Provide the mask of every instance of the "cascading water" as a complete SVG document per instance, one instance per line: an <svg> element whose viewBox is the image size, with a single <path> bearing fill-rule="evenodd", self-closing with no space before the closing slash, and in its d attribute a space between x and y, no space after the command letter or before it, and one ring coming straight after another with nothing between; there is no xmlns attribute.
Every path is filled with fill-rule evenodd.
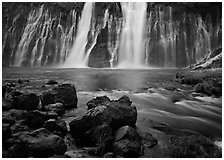
<svg viewBox="0 0 224 160"><path fill-rule="evenodd" d="M34 36L36 31L37 31L39 23L39 21L41 18L43 11L43 4L40 9L38 11L34 11L30 13L27 23L26 28L25 27L24 32L18 45L16 54L15 55L14 67L15 66L19 67L22 66L23 61L26 59L26 55L25 54L27 53L29 45L30 45L31 41Z"/></svg>
<svg viewBox="0 0 224 160"><path fill-rule="evenodd" d="M175 10L170 6L156 6L146 11L147 3L129 3L121 3L114 8L106 7L100 4L90 3L86 3L78 9L74 6L70 9L66 11L53 12L46 4L38 5L28 11L18 9L13 16L9 16L4 18L2 39L3 65L8 66L52 66L75 67L85 67L97 65L102 60L100 66L119 68L158 67L166 68L185 67L196 63L216 50L222 47L222 30L220 17L215 20L209 15L203 17L199 14L180 12L181 16L174 14ZM103 10L98 10L99 5L103 6ZM80 8L83 8L81 12ZM114 13L119 11L120 13Z"/></svg>
<svg viewBox="0 0 224 160"><path fill-rule="evenodd" d="M63 67L74 68L80 68L87 67L86 60L84 59L88 58L86 56L86 46L88 42L88 33L91 27L91 23L92 13L94 5L95 4L90 2L88 3L89 2L85 3L84 9L83 9L81 18L79 22L78 27L77 35L74 42L73 47L70 54L65 61Z"/></svg>
<svg viewBox="0 0 224 160"><path fill-rule="evenodd" d="M146 23L145 25L146 17L146 12L147 4L142 2L140 3L129 3L123 2L125 3L121 3L123 16L123 23L122 27L120 43L119 47L118 66L119 67L123 68L134 67L134 68L138 67L142 67L144 64L144 53L145 55L144 48L144 42L145 36L144 38Z"/></svg>

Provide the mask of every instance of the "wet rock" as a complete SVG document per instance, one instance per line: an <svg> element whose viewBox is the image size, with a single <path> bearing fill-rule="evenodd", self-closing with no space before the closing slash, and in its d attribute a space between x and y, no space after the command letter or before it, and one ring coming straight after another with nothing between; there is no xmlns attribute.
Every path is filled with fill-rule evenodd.
<svg viewBox="0 0 224 160"><path fill-rule="evenodd" d="M17 123L11 126L11 128L13 135L15 133L27 131L29 130L29 127L27 125L23 124L23 121L19 123Z"/></svg>
<svg viewBox="0 0 224 160"><path fill-rule="evenodd" d="M116 156L113 152L109 152L107 153L102 157L105 158L116 158Z"/></svg>
<svg viewBox="0 0 224 160"><path fill-rule="evenodd" d="M105 155L106 151L111 150L112 146L112 142L113 138L112 134L112 130L109 126L104 124L105 125L96 126L98 127L91 129L93 130L89 132L88 136L85 137L89 140L87 141L92 141L93 145L96 146L96 154L99 156Z"/></svg>
<svg viewBox="0 0 224 160"><path fill-rule="evenodd" d="M45 128L51 132L54 132L55 131L63 134L64 136L67 132L67 127L65 121L61 120L57 120L57 121L53 119L50 119L44 123L43 128Z"/></svg>
<svg viewBox="0 0 224 160"><path fill-rule="evenodd" d="M114 102L117 102L121 104L128 105L126 106L131 106L132 102L129 97L128 97L125 95L123 96L119 99Z"/></svg>
<svg viewBox="0 0 224 160"><path fill-rule="evenodd" d="M49 158L72 158L66 155L54 155L51 157Z"/></svg>
<svg viewBox="0 0 224 160"><path fill-rule="evenodd" d="M92 128L103 124L110 124L111 122L111 118L108 112L108 111L107 107L103 106L98 106L98 107L91 109L86 112L84 116L75 118L74 120L69 123L70 129L70 131L73 137L82 137L84 134L86 132Z"/></svg>
<svg viewBox="0 0 224 160"><path fill-rule="evenodd" d="M8 149L7 153L5 153L5 158L25 158L29 157L28 151L28 147L24 144L26 143L23 143L19 144L15 144Z"/></svg>
<svg viewBox="0 0 224 160"><path fill-rule="evenodd" d="M126 125L133 126L135 126L135 124L137 120L137 110L135 106L128 106L125 104L120 103L116 102L111 102L107 107L110 115L112 119L111 125L110 126L115 129L119 128Z"/></svg>
<svg viewBox="0 0 224 160"><path fill-rule="evenodd" d="M76 108L77 106L78 98L77 100L76 90L74 86L75 85L67 84L61 84L63 85L59 85L47 91L43 92L42 96L42 102L43 106L50 104L53 104L59 102L63 104L66 108Z"/></svg>
<svg viewBox="0 0 224 160"><path fill-rule="evenodd" d="M100 105L105 105L109 103L110 102L111 102L109 98L106 96L100 96L102 97L97 97L94 99L93 99L87 103L88 109L91 109L96 107Z"/></svg>
<svg viewBox="0 0 224 160"><path fill-rule="evenodd" d="M47 111L49 112L44 112L44 113L47 117L47 119L58 119L59 116L61 116L57 113L53 111Z"/></svg>
<svg viewBox="0 0 224 160"><path fill-rule="evenodd" d="M67 147L63 139L60 137L56 135L52 134L47 130L43 128L34 131L30 133L28 132L24 132L14 137L14 145L10 148L8 153L8 157L40 157L38 158L50 157L56 154L58 155L62 155L66 152Z"/></svg>
<svg viewBox="0 0 224 160"><path fill-rule="evenodd" d="M45 112L37 111L39 110L36 110L29 112L27 116L26 122L29 127L37 129L38 128L42 127L44 123L47 119L47 116Z"/></svg>
<svg viewBox="0 0 224 160"><path fill-rule="evenodd" d="M37 94L31 93L24 93L24 94L17 96L16 95L13 102L15 109L26 110L30 111L32 110L36 110L38 108L39 100L39 96L35 95Z"/></svg>
<svg viewBox="0 0 224 160"><path fill-rule="evenodd" d="M23 94L24 93L18 90L13 88L9 88L7 92L6 90L5 97L5 98L13 101L17 96L19 96Z"/></svg>
<svg viewBox="0 0 224 160"><path fill-rule="evenodd" d="M12 101L4 98L2 100L2 109L3 111L7 111L13 108L13 104L12 106L13 102Z"/></svg>
<svg viewBox="0 0 224 160"><path fill-rule="evenodd" d="M26 119L28 112L24 110L20 110L12 109L8 111L3 111L2 114L2 119L3 123L14 124L15 122L16 121L24 119Z"/></svg>
<svg viewBox="0 0 224 160"><path fill-rule="evenodd" d="M12 133L11 129L11 125L6 123L2 123L2 137L3 143L9 138L11 137Z"/></svg>
<svg viewBox="0 0 224 160"><path fill-rule="evenodd" d="M115 132L115 139L113 144L114 148L114 152L119 155L125 157L139 157L141 153L142 144L140 135L137 133L135 129L129 126L125 126L119 129Z"/></svg>
<svg viewBox="0 0 224 160"><path fill-rule="evenodd" d="M58 82L54 80L50 80L45 84L51 85L58 84Z"/></svg>
<svg viewBox="0 0 224 160"><path fill-rule="evenodd" d="M144 142L142 142L144 145L144 147L148 147L151 148L158 144L158 141L149 133L145 133L143 136L143 140L142 141Z"/></svg>
<svg viewBox="0 0 224 160"><path fill-rule="evenodd" d="M95 108L98 106L102 105L107 107L106 111L105 113L109 114L112 119L112 121L110 125L111 127L116 129L126 125L135 126L135 124L137 120L137 110L135 106L131 106L131 102L132 103L128 97L127 96L123 96L119 99L114 101L111 101L108 97L104 96L102 97L98 97L92 100L87 103L89 109L91 108Z"/></svg>
<svg viewBox="0 0 224 160"><path fill-rule="evenodd" d="M88 158L91 156L89 155L86 153L84 152L86 151L80 150L69 150L71 151L67 151L65 154L65 156L72 158Z"/></svg>
<svg viewBox="0 0 224 160"><path fill-rule="evenodd" d="M23 84L23 82L20 78L17 82L17 83L22 84Z"/></svg>
<svg viewBox="0 0 224 160"><path fill-rule="evenodd" d="M44 111L53 112L57 113L59 115L57 116L61 116L65 113L65 109L63 104L61 103L54 103L56 104L51 104L44 106Z"/></svg>

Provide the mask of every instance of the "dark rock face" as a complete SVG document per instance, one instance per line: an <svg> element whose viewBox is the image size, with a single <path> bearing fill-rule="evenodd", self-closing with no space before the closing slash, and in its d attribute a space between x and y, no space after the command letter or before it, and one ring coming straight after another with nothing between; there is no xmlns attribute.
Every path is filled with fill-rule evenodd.
<svg viewBox="0 0 224 160"><path fill-rule="evenodd" d="M115 132L115 141L113 144L115 153L124 157L139 157L141 153L141 148L142 144L140 135L136 132L136 130L129 126L125 126L119 129Z"/></svg>
<svg viewBox="0 0 224 160"><path fill-rule="evenodd" d="M41 97L42 97L42 102L43 106L45 105L57 103L57 102L61 103L67 108L76 108L77 106L78 98L77 100L76 90L74 86L75 85L67 84L61 84L63 85L59 85L43 93Z"/></svg>
<svg viewBox="0 0 224 160"><path fill-rule="evenodd" d="M137 120L137 110L135 106L129 106L115 102L112 102L108 107L109 113L112 118L112 120L111 127L116 129L126 125L135 126L135 124Z"/></svg>
<svg viewBox="0 0 224 160"><path fill-rule="evenodd" d="M116 155L113 153L111 152L106 153L103 157L104 158L116 158Z"/></svg>
<svg viewBox="0 0 224 160"><path fill-rule="evenodd" d="M92 108L96 108L96 106L104 105L107 108L105 113L110 114L108 115L112 118L111 127L114 128L118 128L127 125L134 126L137 120L137 111L135 106L131 106L131 102L132 103L128 97L127 96L123 96L119 99L114 101L111 101L108 97L104 96L102 97L98 97L92 100L87 103L88 109Z"/></svg>
<svg viewBox="0 0 224 160"><path fill-rule="evenodd" d="M26 132L18 135L12 140L16 143L9 149L7 156L10 157L37 157L41 158L46 157L50 157L56 154L60 155L64 154L67 148L65 143L63 139L60 137L56 135L52 134L47 130L43 128L34 131L30 133Z"/></svg>
<svg viewBox="0 0 224 160"><path fill-rule="evenodd" d="M3 123L14 124L15 121L21 120L26 118L28 113L28 112L24 110L20 110L12 109L11 110L2 112L2 119Z"/></svg>
<svg viewBox="0 0 224 160"><path fill-rule="evenodd" d="M144 142L142 142L144 145L144 147L148 147L151 148L155 146L157 143L158 145L158 141L149 133L145 133L143 136L143 140L142 141Z"/></svg>
<svg viewBox="0 0 224 160"><path fill-rule="evenodd" d="M46 121L43 126L43 128L45 128L51 132L58 132L64 135L67 133L67 127L65 121L59 120L49 119L51 120Z"/></svg>
<svg viewBox="0 0 224 160"><path fill-rule="evenodd" d="M91 139L93 140L94 144L97 148L97 154L99 155L103 155L106 151L111 150L112 146L112 142L113 138L112 134L112 130L109 126L104 124L105 125L101 125L95 128L94 129L91 134Z"/></svg>
<svg viewBox="0 0 224 160"><path fill-rule="evenodd" d="M44 109L42 110L49 112L58 114L58 116L62 116L65 112L65 109L63 104L61 103L54 103L56 104L51 104L44 106Z"/></svg>
<svg viewBox="0 0 224 160"><path fill-rule="evenodd" d="M12 103L14 103L10 100L3 98L2 101L2 109L3 111L7 111L13 108L13 107Z"/></svg>
<svg viewBox="0 0 224 160"><path fill-rule="evenodd" d="M14 102L14 107L17 109L26 110L30 111L31 110L36 110L38 108L39 100L39 96L35 95L37 94L31 93L26 93L15 97Z"/></svg>
<svg viewBox="0 0 224 160"><path fill-rule="evenodd" d="M50 80L45 84L51 85L58 84L58 82L54 80Z"/></svg>
<svg viewBox="0 0 224 160"><path fill-rule="evenodd" d="M101 156L108 152L113 150L112 142L114 138L113 135L114 130L127 125L134 126L136 122L137 118L137 111L135 106L131 106L131 102L129 98L125 96L121 97L120 99L115 101L111 101L108 97L104 96L102 97L98 97L92 100L87 103L89 109L82 117L78 117L71 121L69 125L70 127L70 131L71 135L79 140L82 145L87 146L96 146L96 154ZM140 146L141 150L141 138L133 128L129 127L126 132L128 133L124 135L132 135L137 140L132 143L128 141L128 136L125 140L125 145L130 146L133 148L132 145L137 146L137 150L133 151L133 156L137 157L137 153ZM121 139L122 140L118 139L115 141L117 145L114 146L121 145L120 141L124 141L122 136ZM121 157L122 156L132 156L132 151L129 155L129 150L127 155L122 153ZM127 145L126 143L127 140Z"/></svg>
<svg viewBox="0 0 224 160"><path fill-rule="evenodd" d="M126 106L131 106L132 102L129 98L130 97L128 97L125 95L123 96L119 99L116 101L114 102L117 102L121 104L128 105Z"/></svg>
<svg viewBox="0 0 224 160"><path fill-rule="evenodd" d="M97 107L99 105L105 105L109 103L110 102L111 102L109 98L107 96L103 96L101 97L97 97L94 99L93 99L87 103L88 109L91 109Z"/></svg>
<svg viewBox="0 0 224 160"><path fill-rule="evenodd" d="M35 129L42 127L44 123L47 119L47 117L45 113L46 112L37 111L39 110L35 110L30 112L29 111L26 121L27 125L32 128L37 128Z"/></svg>
<svg viewBox="0 0 224 160"><path fill-rule="evenodd" d="M2 123L2 136L3 144L5 140L6 142L6 139L10 138L12 134L11 128L10 124L4 123Z"/></svg>
<svg viewBox="0 0 224 160"><path fill-rule="evenodd" d="M103 106L99 106L97 107L92 109L87 112L86 113L83 117L78 117L71 122L70 121L69 127L70 125L70 130L71 134L75 137L78 137L83 136L84 132L85 133L92 128L103 124L110 124L111 122L111 117L110 117L108 112L107 107Z"/></svg>

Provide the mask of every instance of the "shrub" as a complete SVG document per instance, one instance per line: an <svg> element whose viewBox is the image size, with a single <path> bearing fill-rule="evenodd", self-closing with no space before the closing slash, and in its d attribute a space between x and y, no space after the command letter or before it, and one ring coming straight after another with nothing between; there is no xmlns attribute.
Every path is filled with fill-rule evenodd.
<svg viewBox="0 0 224 160"><path fill-rule="evenodd" d="M171 155L169 156L176 158L213 158L211 157L221 158L222 156L222 151L211 141L205 137L198 135L189 135L179 136L173 135L169 137L170 146L169 146L171 153Z"/></svg>

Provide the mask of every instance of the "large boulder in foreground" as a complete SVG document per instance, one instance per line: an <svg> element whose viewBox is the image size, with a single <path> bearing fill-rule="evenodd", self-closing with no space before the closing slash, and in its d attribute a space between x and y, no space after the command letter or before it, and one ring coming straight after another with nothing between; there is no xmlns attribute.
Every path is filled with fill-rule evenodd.
<svg viewBox="0 0 224 160"><path fill-rule="evenodd" d="M97 147L97 154L102 155L106 153L106 151L110 151L112 148L112 141L113 137L112 135L113 131L119 128L127 125L131 126L135 126L137 119L137 111L135 106L131 106L131 102L129 98L125 96L121 97L120 99L115 101L111 101L108 97L104 96L105 97L98 97L94 99L87 103L89 109L82 117L77 117L69 123L71 135L80 141L82 145L86 146L89 144L93 146Z"/></svg>
<svg viewBox="0 0 224 160"><path fill-rule="evenodd" d="M71 84L62 84L57 86L56 86L49 90L42 93L42 105L44 106L50 104L54 104L58 102L63 104L66 108L75 108L77 107L77 103L78 101L75 86Z"/></svg>
<svg viewBox="0 0 224 160"><path fill-rule="evenodd" d="M100 125L105 124L109 125L111 128L116 129L126 125L133 126L135 126L135 124L137 120L137 110L135 106L131 106L131 104L130 100L125 97L121 98L120 99L116 101L112 101L108 100L109 98L104 98L106 97L105 96L102 98L98 98L98 99L94 105L93 103L93 99L91 103L94 108L88 110L82 117L78 117L69 123L71 134L75 137L79 137L92 128ZM98 101L99 99L103 100L103 102L102 103ZM104 103L104 99L106 99L106 102Z"/></svg>
<svg viewBox="0 0 224 160"><path fill-rule="evenodd" d="M111 102L109 98L106 96L102 96L100 97L96 97L96 98L91 100L88 102L87 103L88 109L91 109L96 107L100 105L106 105L110 103Z"/></svg>
<svg viewBox="0 0 224 160"><path fill-rule="evenodd" d="M60 137L56 135L52 134L47 130L43 128L34 131L30 133L28 132L24 132L19 134L15 137L12 140L14 145L8 149L7 157L14 157L12 158L20 157L18 158L27 157L37 157L39 158L50 157L56 154L59 155L63 155L67 149L67 147L63 139Z"/></svg>
<svg viewBox="0 0 224 160"><path fill-rule="evenodd" d="M105 124L110 125L112 120L109 114L108 110L106 106L96 106L98 107L89 110L81 117L77 117L72 121L69 123L70 129L70 131L73 137L82 138L85 136L85 133L95 127Z"/></svg>
<svg viewBox="0 0 224 160"><path fill-rule="evenodd" d="M142 145L142 141L140 136L135 129L129 126L126 126L122 127L115 132L115 137L113 145L114 149L114 152L119 155L123 157L138 157L141 155Z"/></svg>
<svg viewBox="0 0 224 160"><path fill-rule="evenodd" d="M88 108L96 108L96 106L104 105L107 108L105 113L109 114L109 115L112 119L110 126L115 129L119 128L126 125L133 126L135 126L135 124L137 120L137 110L135 106L131 106L132 102L133 101L130 101L129 97L128 97L124 95L120 99L116 100L112 100L112 101L107 97L106 96L98 97L92 100L87 103Z"/></svg>

